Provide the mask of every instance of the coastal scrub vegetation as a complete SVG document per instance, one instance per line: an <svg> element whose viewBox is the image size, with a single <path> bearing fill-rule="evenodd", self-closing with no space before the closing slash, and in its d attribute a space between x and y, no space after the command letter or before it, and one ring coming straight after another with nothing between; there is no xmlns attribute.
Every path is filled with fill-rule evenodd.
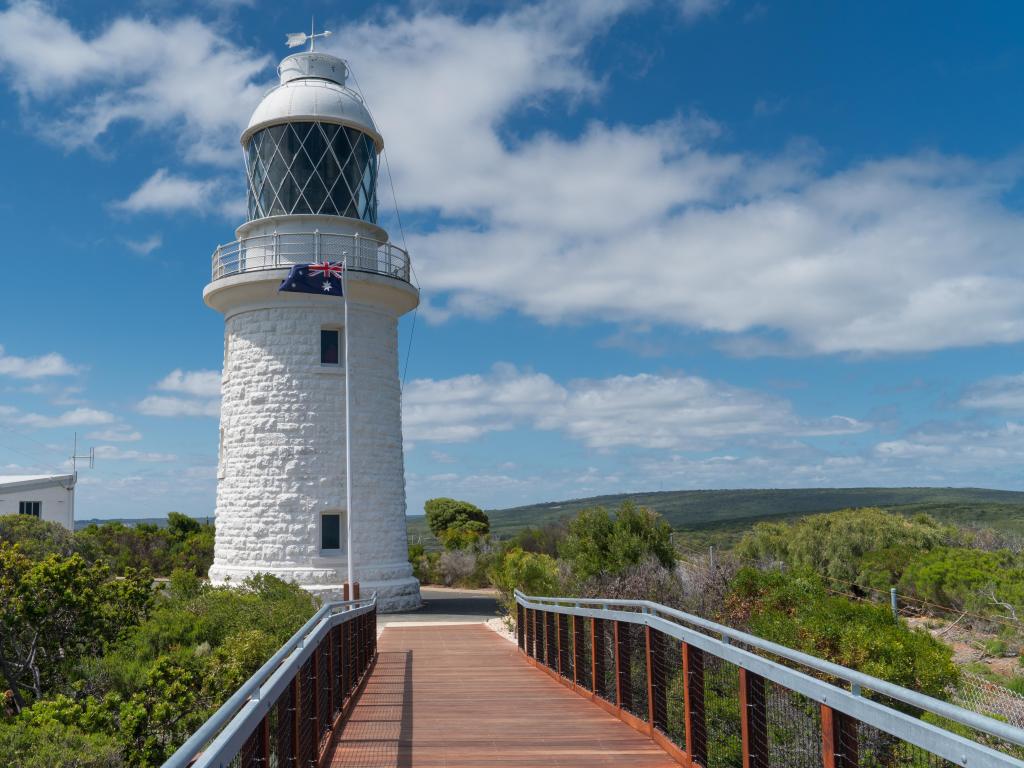
<svg viewBox="0 0 1024 768"><path fill-rule="evenodd" d="M123 560L108 542L101 556L86 557L69 534L58 526L35 525L0 517L5 539L0 541L0 658L4 692L0 712L0 751L4 764L18 768L158 766L303 624L314 611L313 598L302 589L269 576L254 577L233 588L212 587L189 569L174 569L167 584L154 582L148 569L134 569L138 551ZM168 535L170 540L187 540L197 532L186 522Z"/></svg>

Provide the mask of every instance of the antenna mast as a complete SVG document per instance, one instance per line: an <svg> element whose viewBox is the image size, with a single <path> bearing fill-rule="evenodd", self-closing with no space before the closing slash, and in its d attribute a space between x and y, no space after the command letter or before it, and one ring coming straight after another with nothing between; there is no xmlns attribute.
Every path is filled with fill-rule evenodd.
<svg viewBox="0 0 1024 768"><path fill-rule="evenodd" d="M89 469L93 469L95 465L95 447L89 449L89 453L85 455L77 455L77 432L74 432L73 452L70 458L72 462L73 474L77 478L77 460L89 460Z"/></svg>

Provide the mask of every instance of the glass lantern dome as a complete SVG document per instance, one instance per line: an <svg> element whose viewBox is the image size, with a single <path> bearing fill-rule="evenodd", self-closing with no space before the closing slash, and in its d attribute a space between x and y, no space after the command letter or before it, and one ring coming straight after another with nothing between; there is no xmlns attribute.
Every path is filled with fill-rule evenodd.
<svg viewBox="0 0 1024 768"><path fill-rule="evenodd" d="M379 153L383 147L383 141L359 95L345 86L347 68L342 60L322 53L306 52L287 57L278 68L281 84L266 95L255 111L241 139L246 159L249 221L274 216L304 214L340 216L377 224L376 189Z"/></svg>

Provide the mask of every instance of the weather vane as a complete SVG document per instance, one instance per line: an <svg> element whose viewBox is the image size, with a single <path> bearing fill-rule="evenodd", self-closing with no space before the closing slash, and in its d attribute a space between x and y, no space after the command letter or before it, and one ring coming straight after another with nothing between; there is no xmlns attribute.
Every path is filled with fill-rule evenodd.
<svg viewBox="0 0 1024 768"><path fill-rule="evenodd" d="M286 36L286 43L289 48L295 48L309 42L309 51L313 52L316 38L326 38L332 35L331 30L325 30L320 33L315 33L315 22L311 18L311 29L310 33L288 33Z"/></svg>

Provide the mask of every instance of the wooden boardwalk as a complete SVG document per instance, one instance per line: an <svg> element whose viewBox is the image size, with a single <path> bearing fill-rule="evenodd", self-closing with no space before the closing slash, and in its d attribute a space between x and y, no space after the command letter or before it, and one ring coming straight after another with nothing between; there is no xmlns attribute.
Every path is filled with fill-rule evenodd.
<svg viewBox="0 0 1024 768"><path fill-rule="evenodd" d="M481 624L448 626L390 626L380 636L378 660L359 701L340 732L327 764L335 768L418 768L488 766L629 766L637 768L678 768L677 763L650 740L526 662L512 644Z"/></svg>

